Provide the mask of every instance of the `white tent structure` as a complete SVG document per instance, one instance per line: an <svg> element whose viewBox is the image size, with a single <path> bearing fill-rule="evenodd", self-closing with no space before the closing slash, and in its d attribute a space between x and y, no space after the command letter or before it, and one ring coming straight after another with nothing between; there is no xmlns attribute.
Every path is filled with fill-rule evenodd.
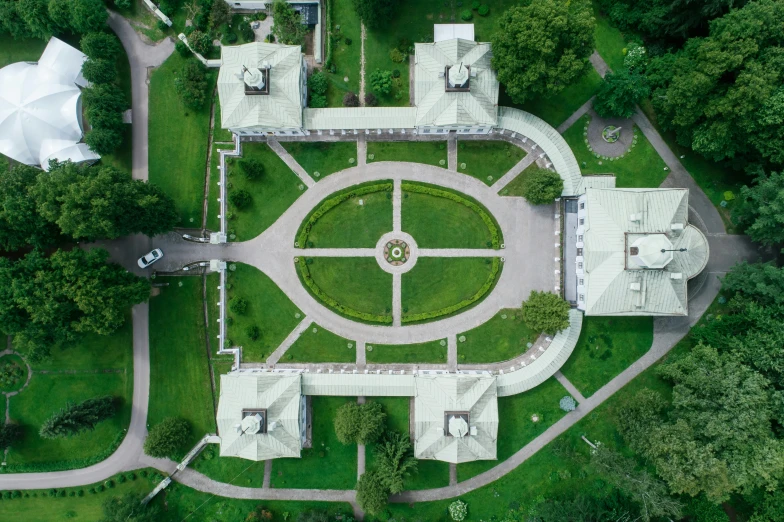
<svg viewBox="0 0 784 522"><path fill-rule="evenodd" d="M38 63L18 62L0 69L0 152L20 163L40 166L47 171L50 160L79 162L97 160L100 156L91 151L86 144L80 143L83 134L81 115L81 87L88 84L81 74L81 67L86 58L85 54L55 38L51 38Z"/></svg>

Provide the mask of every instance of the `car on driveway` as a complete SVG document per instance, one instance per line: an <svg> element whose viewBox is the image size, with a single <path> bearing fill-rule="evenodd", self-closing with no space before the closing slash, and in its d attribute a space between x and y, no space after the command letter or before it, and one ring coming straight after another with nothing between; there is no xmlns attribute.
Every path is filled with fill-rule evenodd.
<svg viewBox="0 0 784 522"><path fill-rule="evenodd" d="M148 267L159 260L163 257L163 252L159 249L155 249L150 252L139 259L138 262L139 267L143 269Z"/></svg>

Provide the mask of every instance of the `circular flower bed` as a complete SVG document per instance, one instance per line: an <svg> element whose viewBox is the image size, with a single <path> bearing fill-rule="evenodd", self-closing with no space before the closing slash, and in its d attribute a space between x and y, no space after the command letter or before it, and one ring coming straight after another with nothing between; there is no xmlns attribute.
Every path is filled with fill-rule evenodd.
<svg viewBox="0 0 784 522"><path fill-rule="evenodd" d="M394 266L399 266L407 262L410 256L410 248L408 244L401 240L395 239L392 240L384 246L383 254L387 262Z"/></svg>
<svg viewBox="0 0 784 522"><path fill-rule="evenodd" d="M617 142L620 137L620 129L612 125L609 125L602 130L602 137L605 141L609 143L613 143Z"/></svg>
<svg viewBox="0 0 784 522"><path fill-rule="evenodd" d="M0 358L0 392L11 392L19 390L25 385L27 377L27 368L23 360L19 357L15 355L7 355Z"/></svg>

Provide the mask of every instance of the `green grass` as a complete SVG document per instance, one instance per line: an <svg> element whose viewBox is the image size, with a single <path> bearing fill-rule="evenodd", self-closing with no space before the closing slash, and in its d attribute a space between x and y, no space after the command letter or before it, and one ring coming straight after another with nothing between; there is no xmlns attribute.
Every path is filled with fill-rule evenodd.
<svg viewBox="0 0 784 522"><path fill-rule="evenodd" d="M594 95L601 83L601 78L591 66L587 65L584 74L557 94L549 96L540 95L527 101L522 105L516 104L510 99L502 85L499 97L499 105L517 108L536 115L555 128L562 123Z"/></svg>
<svg viewBox="0 0 784 522"><path fill-rule="evenodd" d="M533 389L521 394L498 398L498 406L499 422L497 448L497 461L478 461L460 464L457 468L458 474L458 481L463 481L490 469L511 456L542 433L550 426L566 414L559 406L560 399L569 394L555 378L551 378ZM533 422L532 415L538 415L539 421Z"/></svg>
<svg viewBox="0 0 784 522"><path fill-rule="evenodd" d="M223 129L221 126L221 111L219 98L217 94L213 97L214 109L213 142L231 142L233 138L232 133L227 129Z"/></svg>
<svg viewBox="0 0 784 522"><path fill-rule="evenodd" d="M612 26L609 18L601 14L597 5L594 5L594 16L596 23L594 32L595 44L596 49L612 71L617 72L624 68L624 61L625 55L624 51L627 47L627 40L622 32L618 29Z"/></svg>
<svg viewBox="0 0 784 522"><path fill-rule="evenodd" d="M485 258L438 258L420 257L412 270L402 275L402 295L403 317L407 315L440 310L473 296L489 277L491 265L487 263Z"/></svg>
<svg viewBox="0 0 784 522"><path fill-rule="evenodd" d="M590 121L590 116L584 116L562 134L574 153L584 175L613 173L616 177L616 186L620 188L647 187L658 187L669 173L664 162L649 142L636 126L634 128L638 141L622 158L618 158L613 161L596 158L584 142L584 129Z"/></svg>
<svg viewBox="0 0 784 522"><path fill-rule="evenodd" d="M265 461L252 461L237 457L220 457L217 445L208 445L202 452L189 466L195 470L216 481L246 487L261 488L263 484Z"/></svg>
<svg viewBox="0 0 784 522"><path fill-rule="evenodd" d="M232 285L228 293L228 299L243 298L248 302L248 311L242 315L232 313L229 308L228 313L233 322L228 328L228 336L233 345L242 346L243 361L262 362L270 355L301 321L301 312L276 285L269 277L254 267L238 263L236 271L229 273L228 283ZM251 326L257 326L262 334L254 341L247 336L246 329Z"/></svg>
<svg viewBox="0 0 784 522"><path fill-rule="evenodd" d="M571 356L561 369L562 373L570 380L586 398L591 395L647 352L651 347L653 339L653 319L649 317L618 317L612 318L586 317L583 322L580 338Z"/></svg>
<svg viewBox="0 0 784 522"><path fill-rule="evenodd" d="M353 363L356 359L355 343L334 334L313 323L308 329L303 332L290 348L286 352L280 361L284 363L301 362L349 362Z"/></svg>
<svg viewBox="0 0 784 522"><path fill-rule="evenodd" d="M401 345L382 345L372 344L373 350L366 353L366 359L368 363L424 363L443 364L447 362L447 347L445 343L442 347L441 342L446 343L446 339L422 343Z"/></svg>
<svg viewBox="0 0 784 522"><path fill-rule="evenodd" d="M358 312L364 312L376 315L387 315L391 313L392 299L392 274L383 271L379 266L375 258L328 258L313 258L313 262L309 266L309 270L315 284L339 303Z"/></svg>
<svg viewBox="0 0 784 522"><path fill-rule="evenodd" d="M492 239L491 232L479 214L465 205L449 199L422 193L412 193L404 191L401 211L402 229L413 237L419 248L471 248L482 249L487 248Z"/></svg>
<svg viewBox="0 0 784 522"><path fill-rule="evenodd" d="M343 107L343 96L350 91L358 95L359 91L361 44L361 38L360 19L354 7L352 0L332 0L331 4L332 30L333 39L332 46L332 60L336 69L334 74L327 74L329 85L327 93L328 107ZM345 42L347 38L352 41L350 45ZM340 26L340 30L336 30L336 26ZM348 82L343 81L347 76Z"/></svg>
<svg viewBox="0 0 784 522"><path fill-rule="evenodd" d="M314 142L292 141L280 143L306 171L317 181L329 175L356 165L357 155L357 145L355 141L343 142ZM348 162L352 158L356 161L353 165ZM314 176L317 171L319 176Z"/></svg>
<svg viewBox="0 0 784 522"><path fill-rule="evenodd" d="M302 457L298 459L277 459L273 460L271 485L275 488L353 489L356 483L357 467L357 445L343 445L336 438L333 422L337 409L347 402L354 402L357 398L312 396L312 448L302 450Z"/></svg>
<svg viewBox="0 0 784 522"><path fill-rule="evenodd" d="M152 74L150 80L149 125L149 181L156 184L174 199L180 218L180 226L197 227L201 225L210 116L209 104L197 111L183 107L173 81L187 61L175 52L158 68ZM216 80L216 73L210 71L208 84L211 92Z"/></svg>
<svg viewBox="0 0 784 522"><path fill-rule="evenodd" d="M478 179L486 184L491 185L505 174L521 160L526 156L526 152L514 144L503 141L475 141L460 141L458 145L458 172L469 175ZM462 163L466 163L466 169L461 168Z"/></svg>
<svg viewBox="0 0 784 522"><path fill-rule="evenodd" d="M522 320L520 309L503 309L491 319L478 327L463 333L467 341L458 344L459 362L472 363L487 363L505 361L513 358L523 353L528 349L527 343L534 343L540 332L533 332Z"/></svg>
<svg viewBox="0 0 784 522"><path fill-rule="evenodd" d="M228 223L229 230L236 234L237 241L249 240L259 235L277 220L285 211L306 189L298 177L266 143L244 143L243 148L243 159L256 159L264 165L264 173L260 179L250 181L245 178L239 166L240 159L232 158L227 161L227 166L230 186L228 193L230 198L232 190L244 189L251 193L253 200L247 208L238 210L229 202L229 211L234 216Z"/></svg>
<svg viewBox="0 0 784 522"><path fill-rule="evenodd" d="M376 192L345 200L331 209L320 218L316 222L308 235L307 244L300 247L335 248L374 248L383 234L390 232L393 228L393 214L391 192Z"/></svg>
<svg viewBox="0 0 784 522"><path fill-rule="evenodd" d="M205 330L202 293L202 279L198 277L169 278L169 286L162 288L161 294L150 299L150 390L148 424L152 427L168 416L186 419L191 429L190 437L182 453L188 452L193 444L207 433L216 433L207 351L205 345Z"/></svg>
<svg viewBox="0 0 784 522"><path fill-rule="evenodd" d="M25 428L25 438L8 452L8 470L67 469L88 465L97 457L107 457L114 444L120 441L130 419L133 382L132 351L132 326L129 313L126 323L111 336L88 335L81 342L52 350L51 358L31 365L33 373L28 387L10 398L10 418ZM70 438L49 440L41 438L38 434L41 424L68 402L78 402L103 395L110 395L117 398L118 411L112 418L97 425L96 429Z"/></svg>
<svg viewBox="0 0 784 522"><path fill-rule="evenodd" d="M371 141L367 143L368 163L380 161L398 161L420 163L443 167L446 168L447 164L447 153L445 141L428 141L418 142L414 141L390 142L381 142ZM374 154L374 158L370 159L370 154ZM440 165L440 160L444 160L444 164Z"/></svg>
<svg viewBox="0 0 784 522"><path fill-rule="evenodd" d="M523 189L526 177L536 170L540 168L535 162L525 168L517 177L516 177L499 192L500 195L504 196L523 197Z"/></svg>
<svg viewBox="0 0 784 522"><path fill-rule="evenodd" d="M0 68L13 63L25 61L37 62L46 46L49 41L33 38L24 38L14 39L10 34L4 33L0 33Z"/></svg>

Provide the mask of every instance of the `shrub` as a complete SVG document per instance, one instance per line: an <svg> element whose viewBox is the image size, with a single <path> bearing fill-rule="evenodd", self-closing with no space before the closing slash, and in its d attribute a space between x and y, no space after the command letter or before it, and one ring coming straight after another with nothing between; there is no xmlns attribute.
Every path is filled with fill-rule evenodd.
<svg viewBox="0 0 784 522"><path fill-rule="evenodd" d="M188 424L184 419L169 417L160 422L151 429L144 443L144 450L146 454L152 457L159 458L172 457L177 451L181 449L186 442L190 434L190 428Z"/></svg>
<svg viewBox="0 0 784 522"><path fill-rule="evenodd" d="M230 202L238 209L246 208L252 201L252 196L247 190L243 189L238 189L240 190L232 191L229 197Z"/></svg>
<svg viewBox="0 0 784 522"><path fill-rule="evenodd" d="M234 32L230 32L225 36L226 40L229 44L233 44L237 42L238 40L238 35Z"/></svg>
<svg viewBox="0 0 784 522"><path fill-rule="evenodd" d="M164 21L159 19L156 23L156 27L161 31L166 31L169 27Z"/></svg>
<svg viewBox="0 0 784 522"><path fill-rule="evenodd" d="M378 69L370 74L370 84L372 89L376 92L383 94L390 94L392 87L392 75L390 71L384 71Z"/></svg>
<svg viewBox="0 0 784 522"><path fill-rule="evenodd" d="M132 0L114 0L115 6L120 9L130 9L130 8L132 4Z"/></svg>
<svg viewBox="0 0 784 522"><path fill-rule="evenodd" d="M536 205L551 203L556 199L560 197L563 190L563 181L557 172L547 169L538 168L531 172L526 174L524 178L521 192L524 198L531 204Z"/></svg>
<svg viewBox="0 0 784 522"><path fill-rule="evenodd" d="M352 45L352 39L350 38L345 38L345 40L344 40L346 45Z"/></svg>
<svg viewBox="0 0 784 522"><path fill-rule="evenodd" d="M328 80L326 76L323 72L319 71L311 75L311 76L308 80L308 85L312 93L320 94L322 95L326 94L328 87Z"/></svg>
<svg viewBox="0 0 784 522"><path fill-rule="evenodd" d="M188 38L188 42L193 50L194 51L202 55L207 55L212 49L213 45L209 35L199 30L194 30Z"/></svg>
<svg viewBox="0 0 784 522"><path fill-rule="evenodd" d="M456 500L449 505L448 510L451 517L453 521L460 522L464 520L467 516L468 509L467 508L467 504L460 500Z"/></svg>
<svg viewBox="0 0 784 522"><path fill-rule="evenodd" d="M85 61L82 67L82 73L85 79L95 84L110 83L114 81L117 77L117 71L114 62L106 59L96 59L90 58Z"/></svg>
<svg viewBox="0 0 784 522"><path fill-rule="evenodd" d="M262 177L264 171L264 167L262 163L258 160L254 159L249 159L240 161L240 166L244 175L246 179L251 180L256 180Z"/></svg>
<svg viewBox="0 0 784 522"><path fill-rule="evenodd" d="M343 105L346 107L359 107L359 99L356 93L351 92L347 92L343 98Z"/></svg>
<svg viewBox="0 0 784 522"><path fill-rule="evenodd" d="M373 107L377 106L378 102L377 97L372 93L366 93L365 96L365 102L366 106Z"/></svg>
<svg viewBox="0 0 784 522"><path fill-rule="evenodd" d="M246 336L253 341L257 340L258 339L260 335L260 331L258 326L254 325L246 327L245 332Z"/></svg>
<svg viewBox="0 0 784 522"><path fill-rule="evenodd" d="M91 150L101 155L110 154L119 147L123 140L122 134L115 129L107 128L95 127L85 135L85 142Z"/></svg>
<svg viewBox="0 0 784 522"><path fill-rule="evenodd" d="M270 43L274 43L275 41L275 36L272 34L270 34L265 38L265 42Z"/></svg>
<svg viewBox="0 0 784 522"><path fill-rule="evenodd" d="M255 34L252 28L249 23L242 22L244 23L240 23L238 28L240 35L243 39L243 40L247 42L251 42L255 41Z"/></svg>
<svg viewBox="0 0 784 522"><path fill-rule="evenodd" d="M406 57L406 55L397 48L394 48L389 51L389 56L392 61L396 63L401 63L405 61Z"/></svg>
<svg viewBox="0 0 784 522"><path fill-rule="evenodd" d="M556 294L549 292L532 291L527 301L524 302L522 308L522 317L527 326L535 332L542 332L550 334L554 334L568 327L569 325L569 312L571 308L569 303Z"/></svg>
<svg viewBox="0 0 784 522"><path fill-rule="evenodd" d="M248 304L246 300L239 297L231 298L230 305L231 312L241 315L245 314L247 310Z"/></svg>
<svg viewBox="0 0 784 522"><path fill-rule="evenodd" d="M121 48L120 42L114 34L105 32L93 32L85 34L80 40L82 52L92 59L114 60L120 52Z"/></svg>
<svg viewBox="0 0 784 522"><path fill-rule="evenodd" d="M69 403L53 415L42 424L39 432L42 438L50 439L71 437L83 432L93 430L97 424L113 416L115 412L114 400L110 395L89 399L77 404Z"/></svg>
<svg viewBox="0 0 784 522"><path fill-rule="evenodd" d="M311 94L310 99L309 107L314 108L323 108L327 106L327 101L326 96L319 94Z"/></svg>
<svg viewBox="0 0 784 522"><path fill-rule="evenodd" d="M480 16L487 16L489 13L489 6L485 4L484 4L479 7L477 11Z"/></svg>
<svg viewBox="0 0 784 522"><path fill-rule="evenodd" d="M570 412L576 409L576 401L570 396L564 396L559 402L559 406L562 410L566 412Z"/></svg>
<svg viewBox="0 0 784 522"><path fill-rule="evenodd" d="M639 72L630 72L626 70L622 70L615 73L608 73L600 86L593 104L595 110L601 117L630 117L634 112L637 103L643 99L647 98L650 93L650 86L644 75Z"/></svg>
<svg viewBox="0 0 784 522"><path fill-rule="evenodd" d="M370 401L361 405L355 402L348 402L339 408L334 419L335 432L339 441L344 444L367 444L375 442L380 436L384 430L386 416L380 403L374 401Z"/></svg>
<svg viewBox="0 0 784 522"><path fill-rule="evenodd" d="M643 69L647 63L647 53L645 47L633 42L629 44L628 50L624 59L624 65L628 70L632 71L636 69Z"/></svg>
<svg viewBox="0 0 784 522"><path fill-rule="evenodd" d="M180 74L174 80L179 96L185 106L192 109L198 109L204 106L208 98L209 85L207 79L207 69L201 62L195 59L189 59L180 70Z"/></svg>
<svg viewBox="0 0 784 522"><path fill-rule="evenodd" d="M460 15L461 19L464 21L470 21L473 17L471 10L463 10Z"/></svg>
<svg viewBox="0 0 784 522"><path fill-rule="evenodd" d="M379 474L376 470L370 470L361 475L356 485L357 494L356 499L362 510L371 515L376 515L382 512L387 505L389 493L382 480Z"/></svg>
<svg viewBox="0 0 784 522"><path fill-rule="evenodd" d="M191 56L192 52L188 46L183 42L181 40L177 40L175 44L175 49L181 57L186 57Z"/></svg>
<svg viewBox="0 0 784 522"><path fill-rule="evenodd" d="M117 483L122 484L126 482L127 481L127 477L124 475L120 474L117 478Z"/></svg>
<svg viewBox="0 0 784 522"><path fill-rule="evenodd" d="M394 69L392 72L392 77L395 78L399 78L401 74L399 70L398 69Z"/></svg>
<svg viewBox="0 0 784 522"><path fill-rule="evenodd" d="M473 0L471 3L471 8L472 10L476 10L480 7L480 3L479 0Z"/></svg>

